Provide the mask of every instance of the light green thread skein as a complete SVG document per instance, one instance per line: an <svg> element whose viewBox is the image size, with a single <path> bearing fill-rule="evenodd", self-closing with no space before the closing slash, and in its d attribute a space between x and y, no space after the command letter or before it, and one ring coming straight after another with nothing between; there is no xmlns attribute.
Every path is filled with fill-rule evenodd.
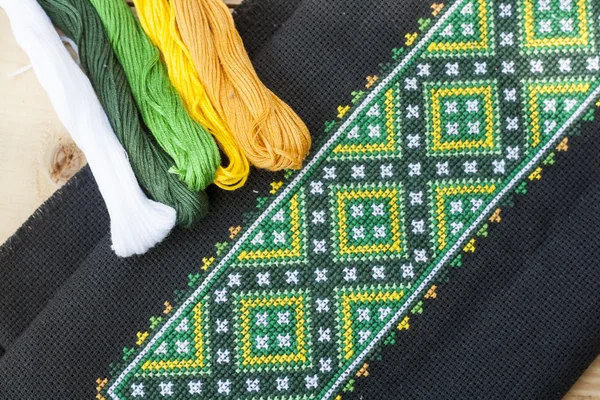
<svg viewBox="0 0 600 400"><path fill-rule="evenodd" d="M159 144L173 159L176 165L169 170L179 175L189 188L196 191L201 190L213 182L216 171L220 164L220 157L217 145L208 131L190 118L181 99L169 80L166 69L159 57L159 53L143 31L139 22L123 0L91 0L103 23L114 50L125 71L135 98L144 120Z"/></svg>

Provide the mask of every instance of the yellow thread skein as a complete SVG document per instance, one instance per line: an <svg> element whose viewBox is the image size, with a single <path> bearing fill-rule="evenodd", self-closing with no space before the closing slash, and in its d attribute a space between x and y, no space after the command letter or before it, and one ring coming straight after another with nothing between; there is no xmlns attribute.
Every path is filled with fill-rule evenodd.
<svg viewBox="0 0 600 400"><path fill-rule="evenodd" d="M285 169L299 169L310 148L311 140L307 127L291 108L265 87L258 77L252 65L227 7L222 0L171 0L175 10L177 23L182 38L188 49L196 67L200 79L214 107L222 118L228 123L250 162L257 167L275 171Z"/></svg>
<svg viewBox="0 0 600 400"><path fill-rule="evenodd" d="M229 128L214 109L200 80L189 53L181 38L176 23L174 10L167 0L133 0L143 28L151 40L160 51L165 62L171 82L181 96L191 117L208 129L229 161L228 167L220 166L216 173L215 184L226 190L233 190L245 185L249 172L249 162Z"/></svg>

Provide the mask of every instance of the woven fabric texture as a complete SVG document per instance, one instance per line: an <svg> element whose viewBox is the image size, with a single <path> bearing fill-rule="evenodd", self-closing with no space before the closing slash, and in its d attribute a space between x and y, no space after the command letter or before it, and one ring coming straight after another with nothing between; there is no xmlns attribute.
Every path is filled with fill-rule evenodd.
<svg viewBox="0 0 600 400"><path fill-rule="evenodd" d="M579 123L572 123L595 100L593 26L579 23L575 34L589 29L588 42L566 42L570 61L559 62L560 56L511 51L509 29L515 29L511 44L518 46L518 20L502 24L497 19L510 8L513 14L527 11L481 0L450 2L446 11L431 22L429 39L413 48L397 50L412 33L427 24L428 4L384 1L332 2L298 1L292 9L264 3L274 11L263 28L242 22L261 6L252 2L237 13L241 33L254 32L259 43L246 39L261 78L297 110L316 135L317 147L331 151L312 156L315 161L291 183L280 187L285 177L256 173L245 192L212 192L213 212L201 226L177 231L157 250L133 260L118 260L110 253L107 236L74 249L58 249L54 257L75 254L68 263L73 274L37 284L47 293L32 301L32 311L19 316L19 324L2 344L7 352L0 358L0 398L85 398L95 395L96 383L106 398L559 398L598 351L597 182L589 171L597 170L597 127L588 122L581 136L564 142L563 135L581 131ZM448 255L488 203L504 210L498 227L476 228L478 251L473 255L448 256L448 264L463 267L431 275L431 261ZM357 92L367 75L384 77L379 66L394 54L400 67L387 82L368 84L374 88L365 96ZM587 22L598 17L592 3L580 2L561 18ZM430 141L422 136L418 151L411 152L409 133L401 137L408 144L394 146L399 124L412 132L431 132ZM537 120L531 107L509 106L513 86L518 88L517 98L538 106ZM405 96L416 76L426 89L420 96ZM334 127L336 105L355 102L363 112L337 108L338 117L345 118ZM515 59L515 78L500 79L507 60ZM17 259L9 264L9 286L18 285L11 272L25 268ZM30 252L17 241L3 256ZM529 183L510 182L521 170ZM379 335L388 346L369 348ZM560 63L571 75L555 77ZM77 214L60 223L79 225ZM473 29L481 40L468 47ZM432 208L412 209L420 200ZM226 272L212 278L202 270ZM440 296L435 304L425 305L425 301ZM402 306L410 309L393 319ZM514 199L510 191L516 189L520 197Z"/></svg>

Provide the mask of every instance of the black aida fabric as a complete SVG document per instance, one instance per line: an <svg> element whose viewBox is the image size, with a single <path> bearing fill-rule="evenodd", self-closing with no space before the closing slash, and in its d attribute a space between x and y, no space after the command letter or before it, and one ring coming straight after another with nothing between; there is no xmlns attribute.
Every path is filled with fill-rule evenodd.
<svg viewBox="0 0 600 400"><path fill-rule="evenodd" d="M369 376L355 380L353 389L342 392L342 398L370 399L435 398L559 399L600 351L600 313L598 253L600 183L594 172L599 170L600 131L597 124L586 124L581 135L571 140L569 152L557 156L555 165L503 214L503 222L492 229L475 254L464 257L462 267L449 273L447 282L439 287L437 300L425 303L423 314L411 320L411 329L396 334L396 344L381 349L381 359L370 363ZM211 214L192 229L176 229L167 240L144 256L119 260L110 249L107 215L89 170L85 169L54 197L0 251L0 354L0 399L79 399L96 397L96 379L111 375L110 364L121 359L123 347L134 345L137 332L147 327L149 317L162 314L164 300L173 299L188 283L188 274L197 273L204 257L214 255L216 243L229 239L229 227L245 224L244 214L255 211L256 199L269 193L271 181L282 179L282 175L254 170L246 187L233 193L210 189ZM367 0L252 0L242 4L234 16L260 78L302 116L317 141L322 134L325 121L335 118L337 105L349 103L351 92L364 87L366 75L378 74L380 64L390 60L392 49L403 43L405 34L417 30L419 17L430 13L429 4L421 1Z"/></svg>

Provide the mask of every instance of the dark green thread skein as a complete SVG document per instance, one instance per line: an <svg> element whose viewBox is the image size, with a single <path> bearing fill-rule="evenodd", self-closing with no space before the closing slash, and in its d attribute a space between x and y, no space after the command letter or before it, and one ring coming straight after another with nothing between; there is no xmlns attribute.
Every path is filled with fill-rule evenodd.
<svg viewBox="0 0 600 400"><path fill-rule="evenodd" d="M104 26L105 30L117 57L122 65L143 118L148 127L162 148L174 159L176 166L172 170L193 190L201 190L214 181L216 171L220 164L220 155L216 142L206 129L190 118L182 100L170 82L166 68L160 59L159 51L145 34L139 22L124 0L91 0Z"/></svg>
<svg viewBox="0 0 600 400"><path fill-rule="evenodd" d="M81 65L88 76L105 110L116 135L128 153L130 162L140 184L154 200L170 206L176 210L178 224L188 226L206 214L208 210L208 201L205 192L196 193L189 190L177 176L168 172L173 163L172 159L159 147L142 121L125 74L114 53L99 17L89 0L37 0L55 24L77 44Z"/></svg>

